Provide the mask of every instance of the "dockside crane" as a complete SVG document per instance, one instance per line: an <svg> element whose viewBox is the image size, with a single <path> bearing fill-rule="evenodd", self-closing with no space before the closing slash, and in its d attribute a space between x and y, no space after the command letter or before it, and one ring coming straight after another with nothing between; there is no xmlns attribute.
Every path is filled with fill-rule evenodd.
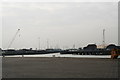
<svg viewBox="0 0 120 80"><path fill-rule="evenodd" d="M20 29L18 29L11 41L8 47L8 50L10 48L15 39L17 35L20 31Z"/></svg>

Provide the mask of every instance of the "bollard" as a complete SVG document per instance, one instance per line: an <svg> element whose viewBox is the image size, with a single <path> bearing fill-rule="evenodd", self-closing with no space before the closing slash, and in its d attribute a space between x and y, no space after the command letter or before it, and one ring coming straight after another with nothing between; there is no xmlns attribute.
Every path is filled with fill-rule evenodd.
<svg viewBox="0 0 120 80"><path fill-rule="evenodd" d="M55 55L52 56L55 57Z"/></svg>
<svg viewBox="0 0 120 80"><path fill-rule="evenodd" d="M24 55L21 56L24 57Z"/></svg>

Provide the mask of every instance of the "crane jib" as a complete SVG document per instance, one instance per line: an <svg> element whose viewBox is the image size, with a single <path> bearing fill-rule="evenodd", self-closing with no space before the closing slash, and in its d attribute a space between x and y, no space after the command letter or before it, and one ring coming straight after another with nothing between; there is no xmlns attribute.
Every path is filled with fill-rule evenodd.
<svg viewBox="0 0 120 80"><path fill-rule="evenodd" d="M8 47L9 48L10 48L16 37L20 30L21 29L18 29L11 41Z"/></svg>

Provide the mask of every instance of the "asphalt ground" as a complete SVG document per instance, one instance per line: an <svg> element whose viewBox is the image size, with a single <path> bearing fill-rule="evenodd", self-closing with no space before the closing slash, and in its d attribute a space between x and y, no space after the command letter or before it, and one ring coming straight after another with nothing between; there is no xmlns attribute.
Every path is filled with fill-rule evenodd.
<svg viewBox="0 0 120 80"><path fill-rule="evenodd" d="M2 60L2 77L5 78L118 78L119 74L119 65L120 59L103 59L81 58L57 58L53 57L49 58L37 57L38 58L32 57L13 57L15 58L9 57L3 57Z"/></svg>

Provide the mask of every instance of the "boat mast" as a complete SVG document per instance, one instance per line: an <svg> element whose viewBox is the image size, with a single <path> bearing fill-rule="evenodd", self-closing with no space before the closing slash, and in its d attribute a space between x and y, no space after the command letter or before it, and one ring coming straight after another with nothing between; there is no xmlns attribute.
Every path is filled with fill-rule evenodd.
<svg viewBox="0 0 120 80"><path fill-rule="evenodd" d="M38 37L38 48L40 51L40 37Z"/></svg>
<svg viewBox="0 0 120 80"><path fill-rule="evenodd" d="M103 48L105 48L105 29L103 29Z"/></svg>
<svg viewBox="0 0 120 80"><path fill-rule="evenodd" d="M47 49L49 49L49 42L47 38Z"/></svg>

